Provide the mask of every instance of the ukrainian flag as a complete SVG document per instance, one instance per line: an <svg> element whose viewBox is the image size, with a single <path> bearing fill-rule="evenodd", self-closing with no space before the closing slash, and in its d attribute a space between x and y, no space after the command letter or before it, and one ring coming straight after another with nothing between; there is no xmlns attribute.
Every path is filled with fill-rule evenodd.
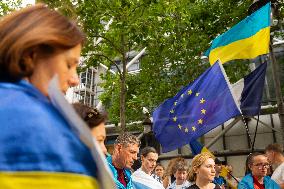
<svg viewBox="0 0 284 189"><path fill-rule="evenodd" d="M215 157L208 149L195 139L193 140L191 140L189 144L191 148L192 152L193 155L197 155L201 153L206 153L204 152L209 153L214 157Z"/></svg>
<svg viewBox="0 0 284 189"><path fill-rule="evenodd" d="M60 124L48 125L50 127L39 125L34 125L27 123L22 123L22 126L1 125L0 144L0 188L19 189L99 189L98 176L98 168L88 148L72 133L68 131L68 128L64 127ZM43 118L47 123L51 123L51 121L42 116L38 118L30 118L27 122Z"/></svg>
<svg viewBox="0 0 284 189"><path fill-rule="evenodd" d="M210 48L206 51L205 56L209 56L209 61L211 65L219 59L223 63L236 59L251 59L261 55L269 53L270 29L270 2L258 10L247 17L239 23L226 32L214 39Z"/></svg>
<svg viewBox="0 0 284 189"><path fill-rule="evenodd" d="M94 141L88 128L72 108L58 89L56 77L51 83L49 93L50 100L42 94L33 86L24 80L13 83L0 82L0 97L1 95L0 107L0 189L97 189L101 188L106 189L114 189L115 187L112 176L101 151L96 141Z"/></svg>

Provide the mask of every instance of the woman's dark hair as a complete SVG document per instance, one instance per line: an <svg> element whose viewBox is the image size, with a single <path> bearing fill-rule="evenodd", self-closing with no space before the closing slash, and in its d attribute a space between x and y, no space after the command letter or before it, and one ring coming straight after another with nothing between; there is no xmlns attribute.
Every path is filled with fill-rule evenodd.
<svg viewBox="0 0 284 189"><path fill-rule="evenodd" d="M148 147L143 148L141 151L141 156L146 157L149 153L153 152L151 153L157 153L156 149L152 147L146 146Z"/></svg>
<svg viewBox="0 0 284 189"><path fill-rule="evenodd" d="M36 4L38 5L28 7L14 12L4 17L0 21L0 80L13 81L17 81L25 77L31 76L33 74L34 66L34 62L27 59L31 54L32 56L36 51L42 56L51 56L58 50L65 50L70 49L84 42L85 36L77 26L77 25L58 12L50 9L44 4Z"/></svg>
<svg viewBox="0 0 284 189"><path fill-rule="evenodd" d="M89 106L79 103L74 103L73 106L76 111L85 122L86 122L90 129L91 129L97 126L101 123L103 123L105 122L107 118L106 114L104 114L100 113L97 109L93 108L90 108Z"/></svg>
<svg viewBox="0 0 284 189"><path fill-rule="evenodd" d="M264 154L257 152L252 152L254 153L250 153L247 158L246 160L245 175L249 174L250 172L251 174L251 169L248 167L253 164L253 161L254 157L261 155L265 155Z"/></svg>
<svg viewBox="0 0 284 189"><path fill-rule="evenodd" d="M160 163L156 163L156 165L155 169L159 166L163 168L164 172L165 171L165 167Z"/></svg>

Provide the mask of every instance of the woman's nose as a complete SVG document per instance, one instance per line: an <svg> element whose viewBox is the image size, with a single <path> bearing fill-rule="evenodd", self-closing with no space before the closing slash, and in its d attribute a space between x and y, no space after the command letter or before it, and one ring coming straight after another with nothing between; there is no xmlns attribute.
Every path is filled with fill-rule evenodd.
<svg viewBox="0 0 284 189"><path fill-rule="evenodd" d="M77 73L74 73L69 80L69 86L72 87L77 86L79 83L79 77Z"/></svg>

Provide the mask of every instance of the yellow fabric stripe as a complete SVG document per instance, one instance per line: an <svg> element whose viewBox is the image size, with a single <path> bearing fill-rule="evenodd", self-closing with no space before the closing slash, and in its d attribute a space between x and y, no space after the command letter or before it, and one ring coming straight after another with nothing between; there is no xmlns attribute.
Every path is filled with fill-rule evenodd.
<svg viewBox="0 0 284 189"><path fill-rule="evenodd" d="M208 152L206 153L210 153L213 157L215 157L210 150L209 150L205 147L203 147L201 151L201 153Z"/></svg>
<svg viewBox="0 0 284 189"><path fill-rule="evenodd" d="M77 174L56 172L4 172L0 172L0 188L2 189L6 188L13 189L99 189L99 185L95 179L89 176Z"/></svg>
<svg viewBox="0 0 284 189"><path fill-rule="evenodd" d="M223 178L227 177L228 173L228 170L223 164L222 167L220 175L221 176L225 177Z"/></svg>
<svg viewBox="0 0 284 189"><path fill-rule="evenodd" d="M231 43L225 46L219 47L211 51L209 56L209 60L211 65L215 63L218 59L223 63L236 59L251 59L256 57L260 55L267 54L269 51L270 31L270 27L266 27L258 32L254 35L248 38Z"/></svg>

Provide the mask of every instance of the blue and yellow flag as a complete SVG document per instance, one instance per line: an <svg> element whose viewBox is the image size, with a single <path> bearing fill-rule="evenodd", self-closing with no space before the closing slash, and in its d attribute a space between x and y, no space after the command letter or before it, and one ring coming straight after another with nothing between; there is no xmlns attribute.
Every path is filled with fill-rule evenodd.
<svg viewBox="0 0 284 189"><path fill-rule="evenodd" d="M33 85L23 80L15 83L4 82L0 82L0 119L1 126L0 139L0 188L19 189L55 189L59 188L66 189L111 189L115 188L112 175L109 169L101 151L98 146L97 142L93 141L91 134L87 127L64 98L63 94L58 90L58 86L49 85L49 95L49 99L40 92ZM52 80L52 83L58 83L57 80Z"/></svg>
<svg viewBox="0 0 284 189"><path fill-rule="evenodd" d="M214 39L210 48L206 51L205 56L208 56L210 64L212 64L219 59L223 63L236 59L251 59L261 55L269 53L270 29L270 2L258 10L250 15L226 32Z"/></svg>
<svg viewBox="0 0 284 189"><path fill-rule="evenodd" d="M184 88L172 98L167 100L158 107L155 110L153 114L153 120L155 136L162 146L163 152L167 152L178 148L189 143L190 141L199 137L231 118L241 114L232 95L228 81L224 74L224 70L220 62L216 62L213 66L206 70L201 76Z"/></svg>
<svg viewBox="0 0 284 189"><path fill-rule="evenodd" d="M209 153L214 157L215 157L212 153L212 152L208 150L208 149L195 139L193 140L191 140L189 144L193 155L195 155L206 152Z"/></svg>

